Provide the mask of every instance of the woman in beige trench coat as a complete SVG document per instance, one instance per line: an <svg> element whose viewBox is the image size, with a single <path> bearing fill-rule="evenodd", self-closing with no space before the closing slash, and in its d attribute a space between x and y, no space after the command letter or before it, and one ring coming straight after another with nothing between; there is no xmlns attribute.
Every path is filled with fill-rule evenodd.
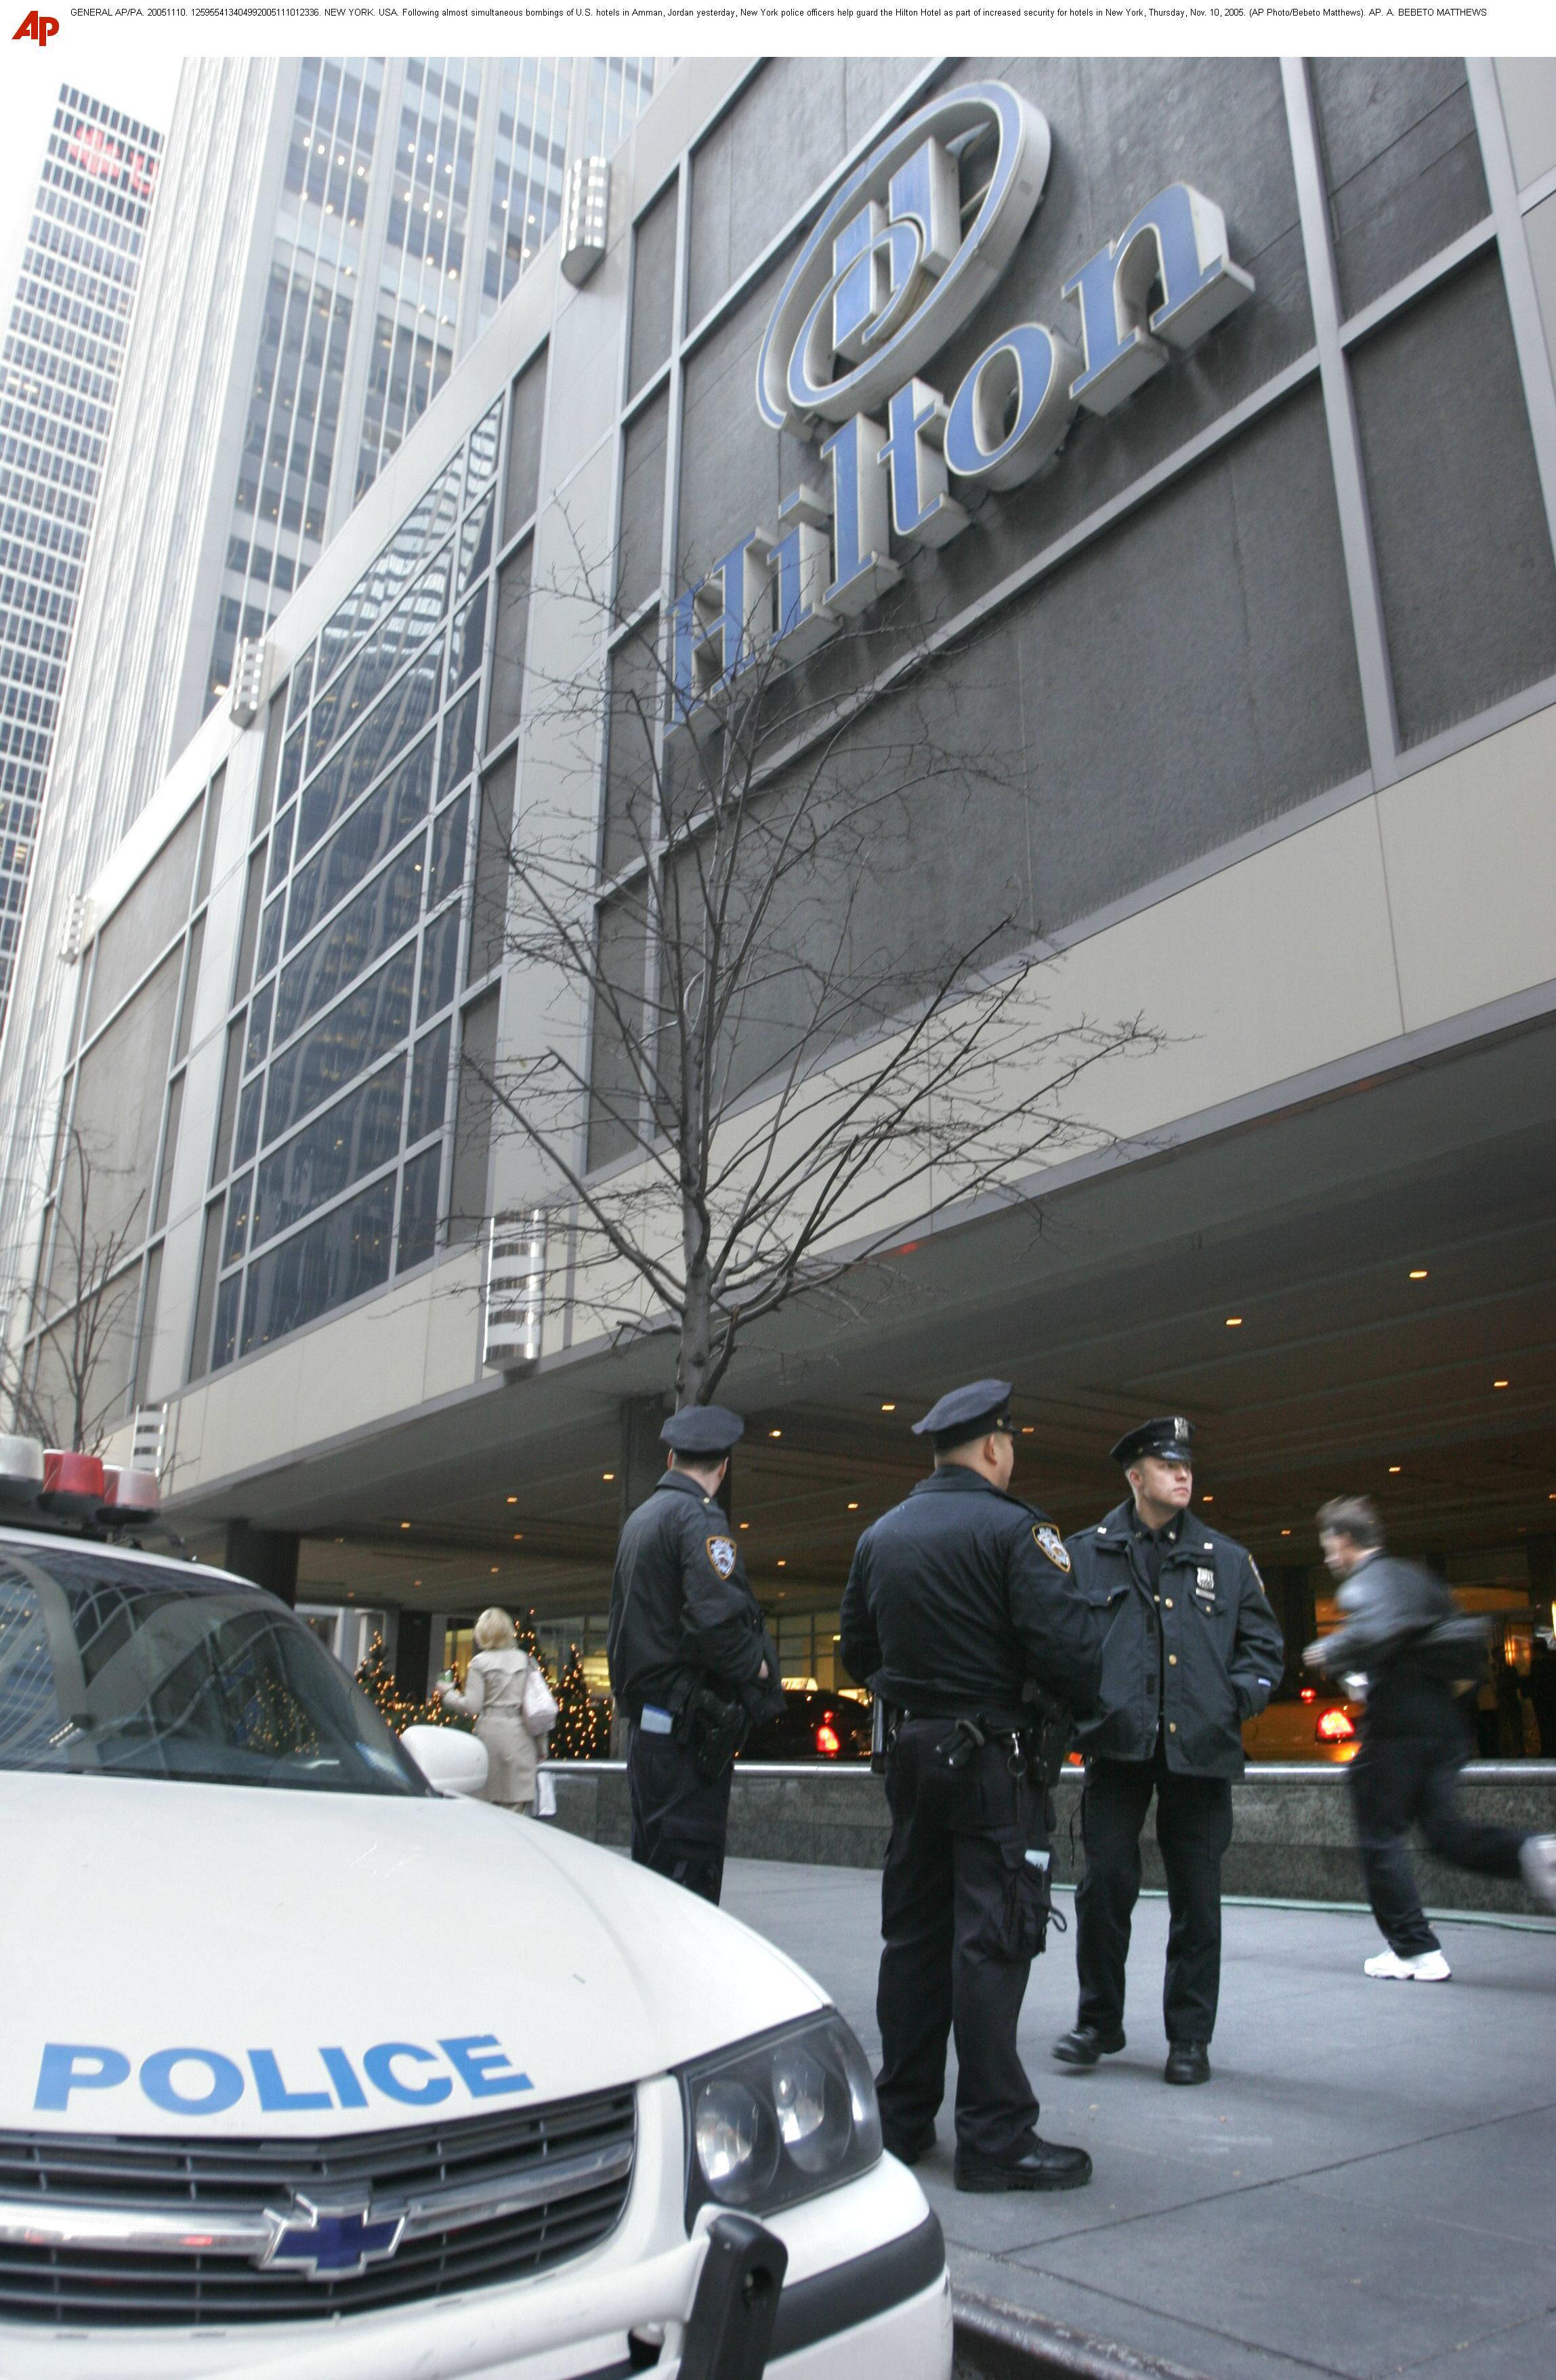
<svg viewBox="0 0 1556 2380"><path fill-rule="evenodd" d="M536 1802L538 1765L544 1746L526 1728L522 1707L526 1677L531 1666L529 1657L517 1646L514 1623L508 1613L493 1606L481 1612L473 1630L477 1649L468 1665L464 1693L440 1683L434 1690L445 1706L475 1720L475 1734L488 1753L489 1769L482 1798L508 1808L532 1813Z"/></svg>

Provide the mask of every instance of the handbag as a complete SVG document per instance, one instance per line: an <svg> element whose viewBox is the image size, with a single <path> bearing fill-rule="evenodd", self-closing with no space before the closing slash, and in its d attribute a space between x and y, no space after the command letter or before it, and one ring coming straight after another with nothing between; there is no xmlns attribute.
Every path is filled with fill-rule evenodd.
<svg viewBox="0 0 1556 2380"><path fill-rule="evenodd" d="M531 1658L524 1680L521 1708L524 1726L533 1738L544 1737L556 1722L559 1708L540 1665Z"/></svg>

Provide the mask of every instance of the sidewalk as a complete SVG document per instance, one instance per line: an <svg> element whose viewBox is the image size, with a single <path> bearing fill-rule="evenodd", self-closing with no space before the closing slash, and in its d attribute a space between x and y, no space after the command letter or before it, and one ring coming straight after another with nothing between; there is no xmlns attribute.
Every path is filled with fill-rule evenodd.
<svg viewBox="0 0 1556 2380"><path fill-rule="evenodd" d="M1327 1911L1227 1907L1222 2001L1210 2086L1184 2091L1165 2087L1160 1997L1166 1925L1164 1901L1141 1900L1130 1965L1129 2048L1088 2074L1055 2066L1048 2045L1074 2018L1074 1960L1069 1937L1053 1937L1028 1991L1019 2043L1042 2104L1042 2132L1089 2148L1097 2172L1088 2190L1056 2196L962 2196L952 2187L951 2082L935 2155L917 2170L944 2228L956 2289L1212 2380L1290 2380L1408 2374L1424 2380L1548 2380L1556 2373L1556 1930L1449 1921L1439 1928L1455 1979L1439 1986L1374 1984L1360 1970L1381 1941L1369 1918ZM783 1947L825 1985L873 2057L880 1876L868 1871L735 1860L726 1869L723 1907Z"/></svg>

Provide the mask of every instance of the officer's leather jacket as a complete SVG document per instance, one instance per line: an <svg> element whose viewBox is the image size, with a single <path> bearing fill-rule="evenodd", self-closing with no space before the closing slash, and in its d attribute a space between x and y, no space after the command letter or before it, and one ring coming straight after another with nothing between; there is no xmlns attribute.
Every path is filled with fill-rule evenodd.
<svg viewBox="0 0 1556 2380"><path fill-rule="evenodd" d="M687 1473L667 1470L648 1498L628 1516L618 1542L606 1635L612 1694L635 1721L647 1702L677 1713L699 1682L744 1704L754 1724L783 1711L784 1698L778 1684L778 1658L746 1575L735 1538L719 1504ZM766 1661L767 1681L758 1674Z"/></svg>
<svg viewBox="0 0 1556 2380"><path fill-rule="evenodd" d="M1240 1777L1245 1766L1240 1723L1263 1709L1283 1670L1283 1636L1256 1566L1246 1550L1185 1509L1174 1541L1164 1548L1155 1597L1133 1534L1131 1503L1125 1501L1096 1525L1066 1540L1077 1582L1093 1609L1109 1614L1099 1708L1076 1730L1076 1742L1088 1755L1143 1761L1153 1755L1160 1723L1167 1766L1180 1774Z"/></svg>
<svg viewBox="0 0 1556 2380"><path fill-rule="evenodd" d="M1046 1515L991 1484L966 1464L945 1463L864 1532L856 1549L842 1607L840 1653L848 1673L897 1706L928 1715L983 1715L1014 1728L1033 1723L1033 1705L1022 1696L1028 1678L1071 1708L1088 1706L1095 1690L1101 1626L1076 1589L1063 1539Z"/></svg>

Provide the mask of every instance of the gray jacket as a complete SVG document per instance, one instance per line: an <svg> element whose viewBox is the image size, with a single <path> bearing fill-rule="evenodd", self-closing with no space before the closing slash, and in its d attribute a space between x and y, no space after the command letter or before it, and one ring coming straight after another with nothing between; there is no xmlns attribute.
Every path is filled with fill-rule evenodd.
<svg viewBox="0 0 1556 2380"><path fill-rule="evenodd" d="M1380 1550L1362 1560L1340 1587L1337 1599L1343 1617L1343 1626L1319 1641L1311 1651L1312 1664L1331 1676L1349 1670L1373 1670L1411 1640L1455 1615L1456 1609L1447 1586L1428 1570Z"/></svg>

